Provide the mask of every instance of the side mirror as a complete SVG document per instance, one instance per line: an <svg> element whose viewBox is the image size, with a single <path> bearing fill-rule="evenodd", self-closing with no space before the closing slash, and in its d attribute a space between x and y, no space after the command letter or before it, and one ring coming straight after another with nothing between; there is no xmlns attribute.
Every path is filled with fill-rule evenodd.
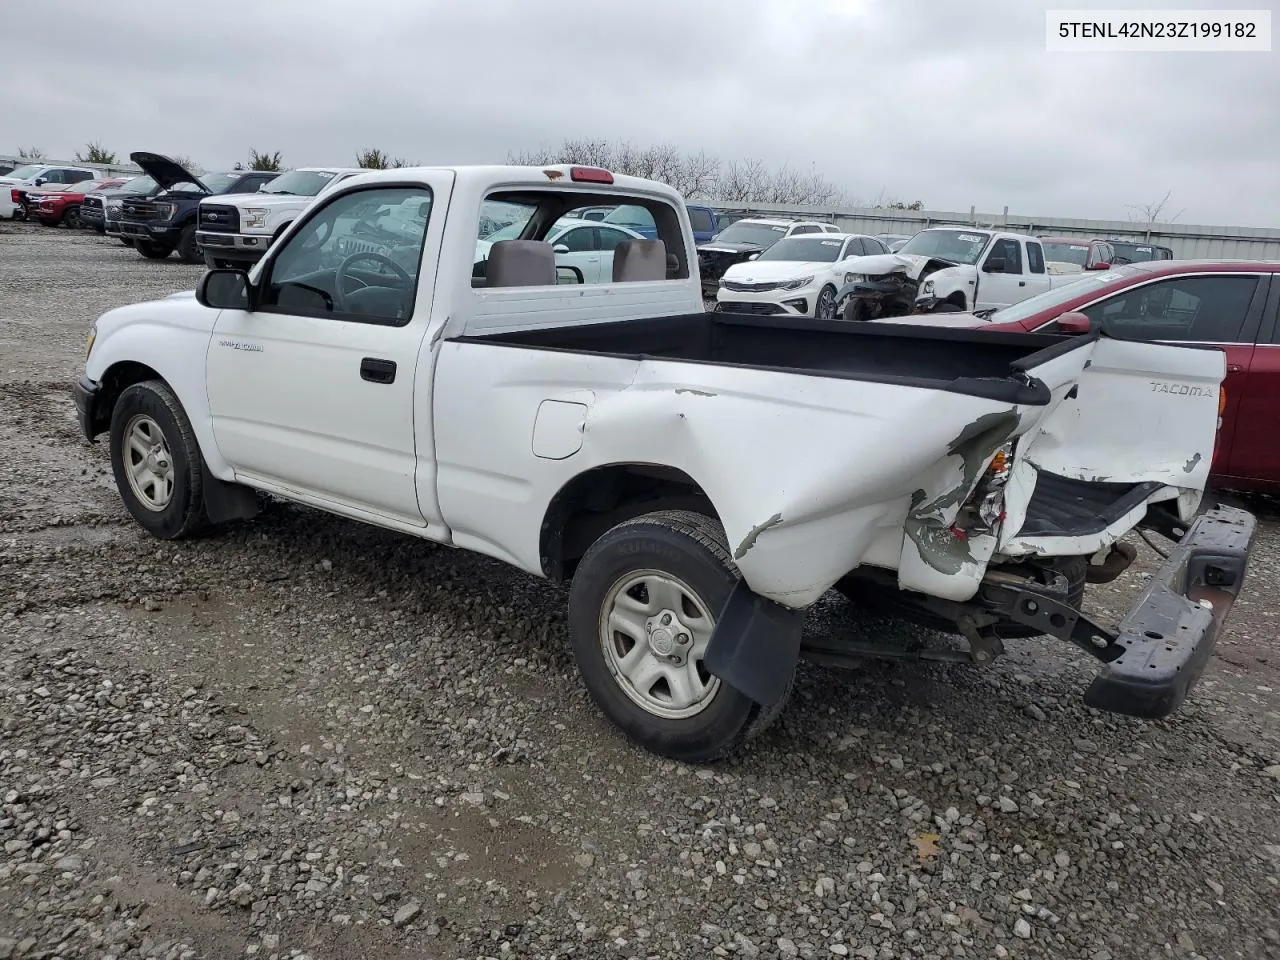
<svg viewBox="0 0 1280 960"><path fill-rule="evenodd" d="M195 293L197 301L203 306L216 309L252 310L251 288L247 272L240 270L222 268L209 270L204 274L197 285Z"/></svg>
<svg viewBox="0 0 1280 960"><path fill-rule="evenodd" d="M1097 262L1086 267L1086 270L1094 271L1103 270L1108 270L1111 268L1111 264L1106 262Z"/></svg>
<svg viewBox="0 0 1280 960"><path fill-rule="evenodd" d="M1005 272L1006 262L1005 258L999 257L991 257L985 262L982 268L983 272L992 273Z"/></svg>
<svg viewBox="0 0 1280 960"><path fill-rule="evenodd" d="M43 186L47 181L47 179L43 177L36 177L33 182L35 186Z"/></svg>
<svg viewBox="0 0 1280 960"><path fill-rule="evenodd" d="M565 254L570 252L569 247L564 244L554 244L553 251L557 254Z"/></svg>
<svg viewBox="0 0 1280 960"><path fill-rule="evenodd" d="M1060 315L1056 321L1057 333L1069 335L1080 335L1092 333L1093 326L1089 317L1081 312L1072 311Z"/></svg>

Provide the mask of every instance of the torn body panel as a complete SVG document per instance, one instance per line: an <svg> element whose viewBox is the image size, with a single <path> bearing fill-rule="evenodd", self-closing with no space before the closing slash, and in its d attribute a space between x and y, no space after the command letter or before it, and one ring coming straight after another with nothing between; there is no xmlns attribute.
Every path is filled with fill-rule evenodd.
<svg viewBox="0 0 1280 960"><path fill-rule="evenodd" d="M848 321L867 321L910 315L915 309L920 285L925 278L939 271L956 266L951 261L921 256L890 254L852 258L846 261L847 277L858 277L837 291L836 302L837 315Z"/></svg>

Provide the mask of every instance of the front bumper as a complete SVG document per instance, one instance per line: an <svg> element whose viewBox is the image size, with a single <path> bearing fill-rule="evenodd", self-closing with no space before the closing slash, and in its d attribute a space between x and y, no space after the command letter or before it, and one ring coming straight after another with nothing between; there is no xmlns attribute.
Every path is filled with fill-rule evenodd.
<svg viewBox="0 0 1280 960"><path fill-rule="evenodd" d="M105 218L102 210L82 206L80 212L80 219L82 224L87 227L99 228L105 226Z"/></svg>
<svg viewBox="0 0 1280 960"><path fill-rule="evenodd" d="M237 234L222 232L197 230L196 235L197 243L213 256L224 259L255 261L261 258L270 246L272 238L267 235Z"/></svg>
<svg viewBox="0 0 1280 960"><path fill-rule="evenodd" d="M1242 586L1256 530L1256 517L1243 510L1218 506L1199 515L1149 584L1141 599L1121 623L1116 640L1125 651L1103 667L1086 692L1085 703L1098 709L1150 719L1167 717L1180 706L1201 675Z"/></svg>
<svg viewBox="0 0 1280 960"><path fill-rule="evenodd" d="M181 237L181 228L167 223L153 223L139 222L120 220L119 225L119 233L123 236L176 245Z"/></svg>
<svg viewBox="0 0 1280 960"><path fill-rule="evenodd" d="M794 295L789 292L779 292L771 294L769 298L736 292L722 290L715 307L716 311L767 316L811 317L817 294L801 291Z"/></svg>
<svg viewBox="0 0 1280 960"><path fill-rule="evenodd" d="M72 384L72 394L81 431L88 441L92 441L96 435L102 431L102 426L97 420L97 401L101 388L100 384L83 375Z"/></svg>

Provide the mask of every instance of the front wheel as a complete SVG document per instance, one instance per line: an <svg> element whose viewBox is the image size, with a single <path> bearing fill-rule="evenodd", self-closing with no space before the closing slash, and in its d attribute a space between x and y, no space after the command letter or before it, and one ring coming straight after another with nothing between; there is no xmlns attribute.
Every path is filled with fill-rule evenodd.
<svg viewBox="0 0 1280 960"><path fill-rule="evenodd" d="M196 238L196 229L195 225L190 225L182 231L177 249L180 260L186 264L198 264L202 262L202 252Z"/></svg>
<svg viewBox="0 0 1280 960"><path fill-rule="evenodd" d="M167 258L173 251L172 247L164 246L148 240L136 239L133 245L142 256L149 259L159 260Z"/></svg>
<svg viewBox="0 0 1280 960"><path fill-rule="evenodd" d="M854 296L847 299L842 314L842 319L847 322L861 322L870 320L870 307L865 299Z"/></svg>
<svg viewBox="0 0 1280 960"><path fill-rule="evenodd" d="M943 313L964 312L964 307L953 302L941 302L934 306L930 312L935 313Z"/></svg>
<svg viewBox="0 0 1280 960"><path fill-rule="evenodd" d="M179 400L164 381L150 380L128 386L119 396L112 412L110 432L110 454L116 484L123 501L135 520L158 539L177 539L196 533L206 522L203 462L194 432Z"/></svg>
<svg viewBox="0 0 1280 960"><path fill-rule="evenodd" d="M79 229L81 225L80 216L80 208L77 206L67 208L62 217L61 223L70 229Z"/></svg>
<svg viewBox="0 0 1280 960"><path fill-rule="evenodd" d="M710 518L678 510L647 514L614 527L593 544L577 567L570 590L569 623L575 660L589 692L598 707L630 737L659 755L686 762L706 762L726 755L775 719L786 698L766 710L709 672L703 660L719 613L738 580L721 525Z"/></svg>
<svg viewBox="0 0 1280 960"><path fill-rule="evenodd" d="M824 286L818 296L815 308L815 319L834 319L836 315L836 290L830 286Z"/></svg>

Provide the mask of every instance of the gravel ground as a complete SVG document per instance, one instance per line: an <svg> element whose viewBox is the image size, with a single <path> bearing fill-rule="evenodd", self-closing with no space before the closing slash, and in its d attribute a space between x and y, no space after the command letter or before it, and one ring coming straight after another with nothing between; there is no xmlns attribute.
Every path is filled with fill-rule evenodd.
<svg viewBox="0 0 1280 960"><path fill-rule="evenodd" d="M850 673L802 665L794 698L778 725L736 760L701 769L664 762L628 744L590 706L565 650L564 593L491 561L283 504L254 521L196 541L162 545L129 521L114 491L104 448L78 439L67 387L79 367L87 324L105 308L194 286L198 269L147 261L112 240L19 224L0 229L0 958L383 958L990 957L1120 959L1280 957L1280 659L1273 653L1280 514L1267 502L1250 581L1200 687L1178 716L1151 724L1089 711L1079 701L1092 667L1061 643L1024 640L993 666L874 664ZM866 618L831 597L808 628L877 634L904 629ZM1145 546L1141 567L1092 595L1098 612L1118 615L1152 566Z"/></svg>

